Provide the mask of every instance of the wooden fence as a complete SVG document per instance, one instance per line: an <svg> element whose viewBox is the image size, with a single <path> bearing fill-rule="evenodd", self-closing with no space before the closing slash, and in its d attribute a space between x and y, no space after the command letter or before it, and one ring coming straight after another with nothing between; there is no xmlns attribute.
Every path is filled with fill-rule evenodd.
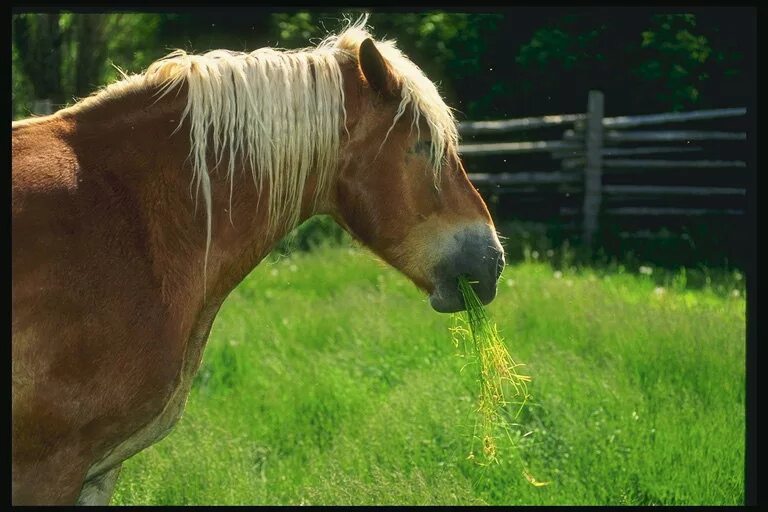
<svg viewBox="0 0 768 512"><path fill-rule="evenodd" d="M522 193L535 194L540 187L555 186L563 193L581 195L580 206L559 208L562 216L580 216L579 229L582 240L589 248L600 229L600 219L609 216L662 216L685 217L708 215L741 216L745 209L745 179L735 179L735 186L731 183L711 185L703 177L706 169L725 171L744 169L747 163L738 159L723 159L719 146L715 148L716 158L692 158L690 154L705 151L704 142L732 143L746 140L746 132L738 131L688 129L636 130L644 126L708 122L745 116L746 108L732 108L630 116L604 117L604 97L601 91L589 91L586 113L557 115L507 120L463 122L459 128L465 142L459 147L470 178L478 188L487 190L496 202L503 202L502 196ZM480 166L473 163L480 157L516 156L536 153L547 154L560 164L550 171L533 171L523 168L508 173L509 166L502 172L477 172ZM489 136L497 138L509 134L544 129L562 129L562 136L557 140L470 142L465 141ZM675 170L688 173L685 183L665 184L653 179L660 171ZM611 175L623 173L637 173L629 182L612 183ZM624 205L619 201L624 197L634 198L633 204ZM692 207L688 199L696 197L698 202ZM744 149L736 147L736 156L743 154ZM640 236L647 235L648 229L640 229ZM644 199L653 199L652 204L642 204Z"/></svg>

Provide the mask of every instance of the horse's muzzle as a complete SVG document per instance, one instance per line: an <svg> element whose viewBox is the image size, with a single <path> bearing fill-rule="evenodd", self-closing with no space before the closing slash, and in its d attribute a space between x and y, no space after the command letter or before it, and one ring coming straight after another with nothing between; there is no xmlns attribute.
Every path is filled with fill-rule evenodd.
<svg viewBox="0 0 768 512"><path fill-rule="evenodd" d="M497 281L505 265L504 252L494 231L487 225L464 228L454 235L453 251L442 258L434 268L433 279L434 288L430 296L430 304L436 311L448 313L465 310L465 304L458 287L459 277L463 275L467 278L481 302L485 305L490 303L496 296Z"/></svg>

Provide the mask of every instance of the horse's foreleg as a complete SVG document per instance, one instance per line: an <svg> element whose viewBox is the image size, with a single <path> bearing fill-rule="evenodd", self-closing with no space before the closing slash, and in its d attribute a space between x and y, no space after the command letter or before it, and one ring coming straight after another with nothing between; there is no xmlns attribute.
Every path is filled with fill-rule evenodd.
<svg viewBox="0 0 768 512"><path fill-rule="evenodd" d="M120 464L110 470L93 477L85 482L79 495L76 502L77 505L108 505L112 496L122 465Z"/></svg>

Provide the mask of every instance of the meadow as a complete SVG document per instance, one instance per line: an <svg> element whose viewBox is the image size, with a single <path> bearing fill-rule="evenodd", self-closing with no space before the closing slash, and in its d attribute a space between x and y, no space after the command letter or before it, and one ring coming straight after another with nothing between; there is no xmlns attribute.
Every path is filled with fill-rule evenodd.
<svg viewBox="0 0 768 512"><path fill-rule="evenodd" d="M607 504L712 505L741 504L744 498L745 301L743 287L691 287L683 272L659 283L659 273L648 267L641 272L569 266L558 268L534 255L504 269L497 298L488 308L514 358L525 365L531 398L510 428L510 440L499 454L499 463L484 466L471 456L477 382L466 357L450 340L451 316L433 312L424 296L404 277L358 247L329 247L269 257L229 296L215 322L184 416L169 437L125 462L112 504L387 504L598 505Z"/></svg>

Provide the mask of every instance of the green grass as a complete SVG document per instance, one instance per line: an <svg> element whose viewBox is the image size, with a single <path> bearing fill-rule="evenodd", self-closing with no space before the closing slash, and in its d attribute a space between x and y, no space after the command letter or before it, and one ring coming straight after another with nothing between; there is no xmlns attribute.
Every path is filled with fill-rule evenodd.
<svg viewBox="0 0 768 512"><path fill-rule="evenodd" d="M499 455L500 463L483 467L467 459L475 421L476 377L451 341L451 316L432 312L425 297L402 276L359 249L329 248L264 262L230 295L217 318L183 418L167 438L124 463L113 504L735 504L743 503L745 306L743 295L717 293L711 288L688 290L682 277L662 291L650 276L567 268L556 271L547 263L530 261L507 267L501 279L498 297L488 308L515 360L525 362L530 398L513 429L517 451ZM533 478L549 485L532 486L523 471Z"/></svg>

